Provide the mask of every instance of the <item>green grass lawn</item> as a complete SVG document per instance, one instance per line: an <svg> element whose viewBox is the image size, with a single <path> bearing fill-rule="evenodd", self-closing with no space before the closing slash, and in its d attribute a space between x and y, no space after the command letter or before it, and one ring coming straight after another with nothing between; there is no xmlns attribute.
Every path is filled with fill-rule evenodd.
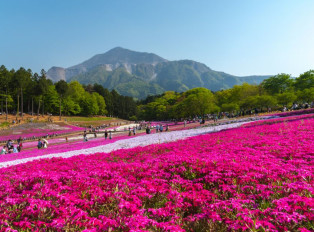
<svg viewBox="0 0 314 232"><path fill-rule="evenodd" d="M8 122L3 122L1 123L0 124L0 128L2 128L9 127L10 123Z"/></svg>
<svg viewBox="0 0 314 232"><path fill-rule="evenodd" d="M115 118L105 117L66 117L66 120L70 122L81 122L90 121L88 122L95 121L102 121L111 120Z"/></svg>

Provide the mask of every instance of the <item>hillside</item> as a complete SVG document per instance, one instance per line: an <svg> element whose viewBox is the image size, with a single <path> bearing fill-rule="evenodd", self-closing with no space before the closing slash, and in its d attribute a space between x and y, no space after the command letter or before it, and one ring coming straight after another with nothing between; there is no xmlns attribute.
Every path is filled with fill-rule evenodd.
<svg viewBox="0 0 314 232"><path fill-rule="evenodd" d="M82 63L68 68L53 67L47 72L48 77L54 81L63 80L69 81L76 80L83 84L91 84L98 83L109 89L116 89L120 94L137 98L144 98L148 95L152 95L159 94L165 91L170 90L180 92L197 87L204 87L214 91L233 87L234 85L241 84L245 82L252 84L258 84L270 76L253 76L241 77L235 76L222 72L218 72L211 69L204 64L195 61L189 60L169 61L154 54L142 52L136 52L118 47L103 54L97 55Z"/></svg>

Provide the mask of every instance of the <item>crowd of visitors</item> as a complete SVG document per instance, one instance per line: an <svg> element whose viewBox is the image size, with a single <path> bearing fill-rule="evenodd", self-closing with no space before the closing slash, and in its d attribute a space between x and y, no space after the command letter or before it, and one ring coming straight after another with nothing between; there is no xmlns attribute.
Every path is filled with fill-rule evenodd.
<svg viewBox="0 0 314 232"><path fill-rule="evenodd" d="M5 144L1 150L0 154L5 154L16 153L21 152L23 146L22 141L22 140L20 137L17 141L17 145L16 146L14 145L12 140L10 139L7 141L6 146Z"/></svg>
<svg viewBox="0 0 314 232"><path fill-rule="evenodd" d="M21 152L23 147L23 139L20 137L21 138L17 139L17 143L16 146L13 142L13 140L9 139L6 144L6 145L3 146L0 152L0 155L6 154L17 153ZM44 148L48 148L48 141L45 139L40 139L42 138L38 139L37 148L39 149Z"/></svg>

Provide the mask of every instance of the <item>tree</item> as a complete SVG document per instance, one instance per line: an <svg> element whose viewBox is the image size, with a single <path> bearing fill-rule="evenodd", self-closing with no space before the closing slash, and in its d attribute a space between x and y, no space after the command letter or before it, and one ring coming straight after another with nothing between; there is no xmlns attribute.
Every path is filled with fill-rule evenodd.
<svg viewBox="0 0 314 232"><path fill-rule="evenodd" d="M226 104L222 104L221 109L221 111L225 112L229 112L229 113L234 111L238 111L240 108L238 104L234 103L224 103Z"/></svg>
<svg viewBox="0 0 314 232"><path fill-rule="evenodd" d="M214 97L210 90L209 90L205 88L194 88L184 93L184 98L183 102L185 111L187 113L186 116L192 116L198 115L203 116L210 113L214 106Z"/></svg>
<svg viewBox="0 0 314 232"><path fill-rule="evenodd" d="M114 113L114 108L113 97L109 90L107 89L105 89L104 94L105 95L102 95L104 98L106 105L107 110L109 115L112 116Z"/></svg>
<svg viewBox="0 0 314 232"><path fill-rule="evenodd" d="M297 91L297 94L296 92L299 101L301 101L303 103L309 103L314 101L314 87L310 88L309 88Z"/></svg>
<svg viewBox="0 0 314 232"><path fill-rule="evenodd" d="M50 85L47 90L45 94L43 96L44 100L46 104L46 108L47 112L54 113L58 113L59 106L59 102L61 98L59 96L57 91L56 90L55 85Z"/></svg>
<svg viewBox="0 0 314 232"><path fill-rule="evenodd" d="M267 110L272 107L276 105L277 104L277 100L272 96L268 95L263 95L261 96L257 96L256 106L260 108L262 112L263 107L266 107Z"/></svg>
<svg viewBox="0 0 314 232"><path fill-rule="evenodd" d="M102 96L95 92L91 94L94 96L92 97L96 98L96 101L99 109L98 110L97 114L99 115L103 115L107 113L105 100L104 99Z"/></svg>
<svg viewBox="0 0 314 232"><path fill-rule="evenodd" d="M262 86L268 93L273 94L282 93L288 90L292 87L293 83L293 80L292 80L290 75L282 73L264 80L261 84Z"/></svg>
<svg viewBox="0 0 314 232"><path fill-rule="evenodd" d="M282 105L283 106L287 106L292 103L297 99L297 96L292 92L283 92L285 93L277 94L277 99L278 103Z"/></svg>
<svg viewBox="0 0 314 232"><path fill-rule="evenodd" d="M30 69L26 70L22 67L14 73L12 81L14 85L18 89L16 89L18 101L17 108L17 116L19 112L19 96L21 96L21 116L23 120L23 115L24 111L23 108L24 104L23 95L23 91L27 86L30 81L31 83L32 72Z"/></svg>
<svg viewBox="0 0 314 232"><path fill-rule="evenodd" d="M76 102L80 102L84 97L86 92L81 84L77 81L71 81L68 85L68 94L71 98L73 100Z"/></svg>
<svg viewBox="0 0 314 232"><path fill-rule="evenodd" d="M65 80L61 80L56 83L55 84L56 91L58 92L60 98L59 99L59 119L61 122L61 102L68 90L68 86L67 82L63 81Z"/></svg>
<svg viewBox="0 0 314 232"><path fill-rule="evenodd" d="M214 97L211 91L205 88L197 88L193 89L187 93L188 97L191 96L195 95L197 99L195 102L195 98L189 103L192 104L196 104L198 107L197 111L196 111L198 114L203 116L204 115L210 113L211 109L214 105ZM191 95L188 94L192 93L191 94Z"/></svg>
<svg viewBox="0 0 314 232"><path fill-rule="evenodd" d="M295 84L294 84L296 89L299 90L310 89L314 87L314 70L310 70L302 74L297 78L295 80Z"/></svg>
<svg viewBox="0 0 314 232"><path fill-rule="evenodd" d="M87 92L85 92L83 99L82 97L80 102L81 110L82 108L81 114L85 116L94 115L96 115L98 113L99 109L96 98L94 96Z"/></svg>
<svg viewBox="0 0 314 232"><path fill-rule="evenodd" d="M256 107L257 103L257 96L252 96L248 97L242 101L241 102L240 104L241 110L251 110Z"/></svg>
<svg viewBox="0 0 314 232"><path fill-rule="evenodd" d="M3 64L0 68L0 91L2 92L1 103L1 111L3 115L3 100L5 100L6 108L6 120L8 120L8 95L9 97L8 92L9 85L11 78L11 74L6 68Z"/></svg>
<svg viewBox="0 0 314 232"><path fill-rule="evenodd" d="M36 94L38 97L38 109L37 116L39 116L40 108L40 102L42 101L42 97L47 91L49 85L52 85L52 82L46 78L46 73L42 68L41 72L41 76L39 76L39 78L37 82L36 90Z"/></svg>
<svg viewBox="0 0 314 232"><path fill-rule="evenodd" d="M81 112L81 108L79 104L78 103L73 101L71 98L68 97L63 99L63 110L65 115L76 115L80 113Z"/></svg>

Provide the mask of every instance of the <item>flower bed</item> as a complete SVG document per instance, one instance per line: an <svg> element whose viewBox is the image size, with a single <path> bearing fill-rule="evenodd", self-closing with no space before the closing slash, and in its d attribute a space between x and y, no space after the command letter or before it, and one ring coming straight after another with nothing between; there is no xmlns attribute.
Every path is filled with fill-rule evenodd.
<svg viewBox="0 0 314 232"><path fill-rule="evenodd" d="M0 166L14 165L22 162L18 160L25 159L23 163L32 160L36 157L40 157L49 155L50 158L55 156L52 154L61 153L68 153L72 151L73 155L77 155L83 152L89 154L97 152L103 152L103 146L122 140L125 142L116 144L111 148L114 150L120 149L122 147L132 147L140 145L138 144L143 144L147 145L155 143L160 143L161 139L164 142L172 141L201 134L220 131L221 130L237 127L244 123L258 120L262 120L260 124L271 124L277 121L270 120L263 120L272 117L251 117L249 118L243 118L232 120L224 121L214 124L209 124L206 126L200 126L199 123L194 123L188 124L185 128L180 125L174 125L169 128L170 132L162 133L158 132L158 136L148 136L143 132L138 131L135 136L130 137L123 134L113 134L113 140L105 140L105 138L101 136L97 138L92 138L86 143L81 140L72 141L68 143L63 139L59 138L53 139L49 139L49 148L37 150L37 141L28 142L23 144L23 149L28 148L27 150L23 150L19 153L8 154L0 156ZM151 129L151 134L157 135L155 129ZM144 134L145 138L133 139L134 137L143 136ZM132 141L124 141L125 139L129 139L132 138ZM9 163L3 164L3 162L11 162ZM18 161L12 163L14 160ZM32 147L34 149L28 149ZM255 123L252 124L254 127ZM69 141L73 139L70 138ZM126 142L128 146L125 145Z"/></svg>
<svg viewBox="0 0 314 232"><path fill-rule="evenodd" d="M251 122L242 126L243 127L249 127L261 125L268 125L276 123L289 122L298 120L309 119L314 118L314 114L306 114L302 115L297 115L284 117L272 118L264 120L257 121Z"/></svg>
<svg viewBox="0 0 314 232"><path fill-rule="evenodd" d="M271 114L271 116L277 116L282 117L293 116L298 115L309 114L313 114L314 112L314 108L308 108L310 109L297 110L285 112L279 113Z"/></svg>
<svg viewBox="0 0 314 232"><path fill-rule="evenodd" d="M0 167L8 165L14 165L43 157L66 157L83 154L93 154L97 152L111 151L123 148L129 148L137 146L143 146L151 144L172 141L211 132L214 132L230 128L238 127L242 123L234 123L236 124L224 125L220 125L213 127L206 127L190 130L184 130L181 128L177 128L173 131L169 132L157 133L153 132L149 135L146 135L142 132L130 137L124 134L117 135L113 135L113 139L110 140L103 137L94 138L85 143L82 140L69 143L58 144L51 146L50 144L48 149L39 149L35 148L31 150L26 150L19 153L13 153L0 156ZM31 145L35 146L34 142L31 142Z"/></svg>
<svg viewBox="0 0 314 232"><path fill-rule="evenodd" d="M32 132L30 133L15 134L2 136L0 134L0 142L2 141L6 141L10 139L12 140L16 140L21 137L22 138L32 138L33 136L36 137L42 137L48 135L56 134L57 133L59 135L63 134L72 133L76 131L82 131L85 129L80 127L70 125L62 126L62 127L67 129L58 130L44 129L31 129Z"/></svg>
<svg viewBox="0 0 314 232"><path fill-rule="evenodd" d="M250 128L240 128L207 135L203 135L172 143L148 146L86 156L82 155L66 159L60 158L46 159L0 169L0 223L2 231L8 228L17 230L92 231L212 231L266 231L311 231L314 227L313 197L314 191L314 174L313 131L314 119L306 119L292 122L258 126Z"/></svg>

